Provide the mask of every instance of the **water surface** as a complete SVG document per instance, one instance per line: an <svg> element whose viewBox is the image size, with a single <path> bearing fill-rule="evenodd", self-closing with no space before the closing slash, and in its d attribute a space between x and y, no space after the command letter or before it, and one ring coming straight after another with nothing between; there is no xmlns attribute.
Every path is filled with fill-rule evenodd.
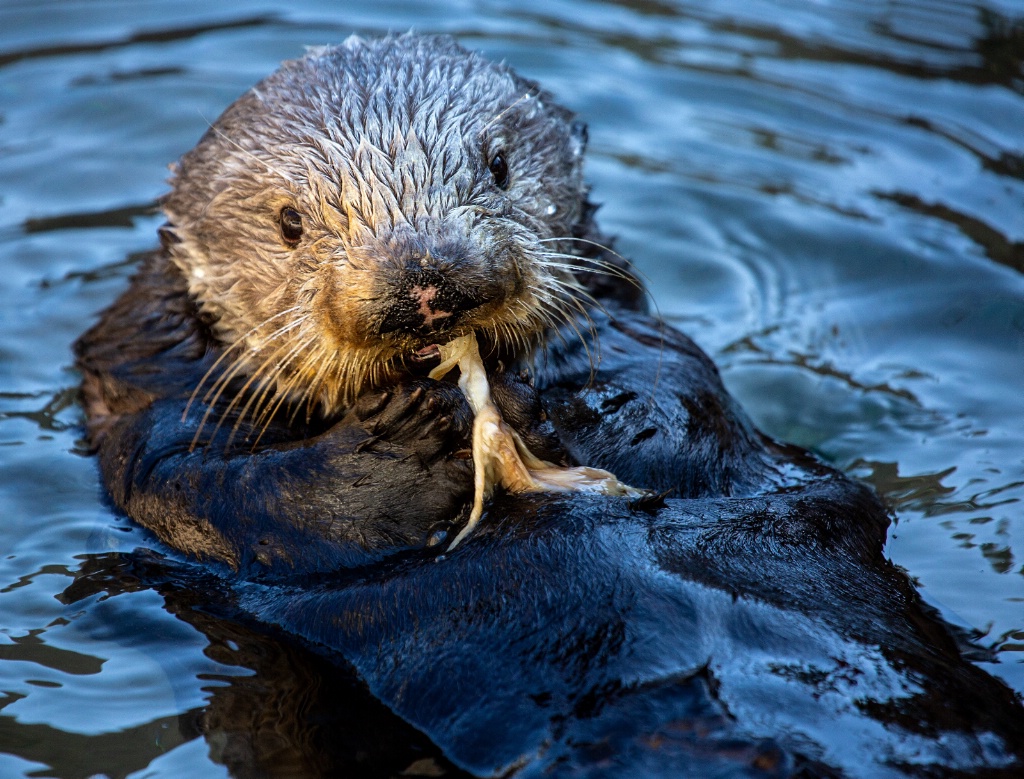
<svg viewBox="0 0 1024 779"><path fill-rule="evenodd" d="M233 638L216 639L180 618L161 594L123 582L115 598L101 589L64 594L77 575L106 568L107 553L152 543L104 504L93 461L81 453L70 343L121 289L139 253L153 247L167 164L193 145L213 118L243 90L306 45L338 42L352 32L443 31L542 82L591 124L590 174L603 226L646 275L661 314L689 333L716 359L730 388L767 433L799 443L874 485L895 510L887 551L947 619L977 631L983 666L1024 693L1024 9L1019 2L731 0L690 4L665 0L558 2L365 3L305 0L288 3L7 1L0 8L0 635L0 776L221 776L229 759L193 727L212 697L254 675Z"/></svg>

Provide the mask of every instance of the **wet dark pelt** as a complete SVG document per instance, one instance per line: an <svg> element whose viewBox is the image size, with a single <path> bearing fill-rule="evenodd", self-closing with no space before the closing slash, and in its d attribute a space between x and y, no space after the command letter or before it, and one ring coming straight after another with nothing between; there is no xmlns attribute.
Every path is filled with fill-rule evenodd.
<svg viewBox="0 0 1024 779"><path fill-rule="evenodd" d="M581 172L585 129L536 85L443 39L408 35L314 50L261 82L226 111L176 169L159 248L144 261L128 289L76 344L88 433L113 505L152 532L163 558L146 552L83 574L77 590L92 592L128 577L163 592L170 608L218 642L229 641L263 684L236 681L213 694L201 727L237 776L269 776L286 764L324 775L392 776L408 764L450 776L1019 776L1024 767L1024 708L1008 688L964 659L965 638L939 620L883 553L888 516L872 492L796 448L769 440L754 427L724 388L713 364L690 340L646 313L641 288L598 230ZM553 461L604 468L651 495L639 500L576 494L495 495L478 527L455 551L444 552L472 501L471 413L455 383L425 378L433 345L476 331L501 412L535 452Z"/></svg>

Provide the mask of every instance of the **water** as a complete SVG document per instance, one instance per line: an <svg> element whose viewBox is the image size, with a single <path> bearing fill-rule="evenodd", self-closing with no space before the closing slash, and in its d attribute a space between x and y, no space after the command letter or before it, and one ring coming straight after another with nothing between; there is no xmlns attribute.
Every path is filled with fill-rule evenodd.
<svg viewBox="0 0 1024 779"><path fill-rule="evenodd" d="M887 551L947 619L979 631L978 644L995 651L984 667L1024 693L1024 28L1024 5L1019 0L867 2L849 0L562 2L361 3L349 2L236 3L5 0L0 15L0 539L0 776L224 776L230 759L188 725L214 697L254 676L231 637L212 638L179 616L161 594L124 583L116 597L88 591L62 596L77 574L106 566L105 552L142 546L146 538L104 505L93 462L81 453L70 343L125 284L135 254L153 247L167 164L189 148L229 101L303 46L393 30L447 32L543 83L591 124L590 174L603 226L646 275L661 313L693 336L716 359L730 388L767 432L806 446L876 486L897 512Z"/></svg>

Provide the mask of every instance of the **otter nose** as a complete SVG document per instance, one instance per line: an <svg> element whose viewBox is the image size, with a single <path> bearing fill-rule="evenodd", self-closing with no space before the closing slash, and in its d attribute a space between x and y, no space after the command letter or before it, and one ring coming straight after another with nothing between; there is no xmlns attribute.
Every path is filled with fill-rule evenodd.
<svg viewBox="0 0 1024 779"><path fill-rule="evenodd" d="M388 304L380 321L380 334L401 331L418 334L443 331L455 326L461 314L486 302L484 295L471 294L460 288L437 269L417 269L404 272L387 296Z"/></svg>

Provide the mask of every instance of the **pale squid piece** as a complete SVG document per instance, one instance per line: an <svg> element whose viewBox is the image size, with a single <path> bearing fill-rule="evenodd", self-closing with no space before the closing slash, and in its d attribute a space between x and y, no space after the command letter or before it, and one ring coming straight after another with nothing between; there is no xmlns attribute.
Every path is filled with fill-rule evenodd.
<svg viewBox="0 0 1024 779"><path fill-rule="evenodd" d="M608 471L584 466L567 468L556 466L539 458L529 451L518 434L505 423L491 398L486 372L480 356L475 335L469 334L440 346L441 362L429 375L438 380L457 364L460 370L459 386L465 395L474 414L472 449L475 472L475 494L473 507L468 522L452 542L448 550L454 549L473 529L482 515L484 503L490 496L496 484L513 493L548 491L564 492L579 491L615 496L642 496L646 493L623 483Z"/></svg>

